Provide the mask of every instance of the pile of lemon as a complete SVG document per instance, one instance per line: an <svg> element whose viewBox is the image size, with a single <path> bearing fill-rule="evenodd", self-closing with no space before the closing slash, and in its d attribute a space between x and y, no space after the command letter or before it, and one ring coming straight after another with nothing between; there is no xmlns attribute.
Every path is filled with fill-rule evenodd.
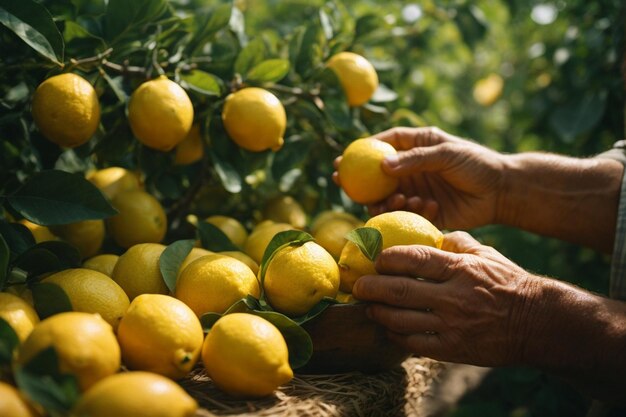
<svg viewBox="0 0 626 417"><path fill-rule="evenodd" d="M216 226L238 250L215 253L196 245L179 265L174 287L165 282L160 266L168 226L165 211L157 199L144 190L141 175L118 166L87 173L87 178L110 200L119 213L106 220L92 220L48 228L23 221L38 242L62 238L77 248L84 262L80 268L67 269L45 277L42 281L62 288L73 310L39 320L28 288L11 287L0 295L0 318L9 324L19 339L13 362L14 370L22 367L47 348L55 348L60 372L75 375L81 394L72 411L73 415L98 416L133 415L193 416L199 405L175 381L186 377L200 362L217 387L236 397L255 398L269 395L293 378L287 344L279 329L263 317L248 313L225 313L232 304L246 297L264 298L272 309L289 317L303 316L324 298L348 301L355 281L362 275L375 273L374 263L363 255L357 245L347 239L348 233L362 226L377 228L383 239L383 249L394 245L421 244L440 247L444 236L429 221L411 212L392 212L373 217L365 223L347 212L328 210L310 219L297 201L286 195L270 200L263 211L264 219L255 225L227 216L211 216L202 220ZM133 134L143 145L165 152L175 150L178 163L192 163L202 156L204 147L189 97L179 85L163 76L140 85L129 100L128 117ZM63 147L76 147L91 139L99 125L100 110L93 86L76 74L65 74L49 78L38 87L33 100L33 118L44 136ZM249 151L277 150L282 146L286 123L285 111L279 99L266 89L250 87L233 92L225 100L222 116L227 133L238 146ZM338 169L343 189L357 202L368 203L387 197L398 185L380 170L381 159L396 150L374 139L359 139L347 148ZM331 57L328 66L336 72L351 107L367 102L379 85L375 70L363 57L347 52ZM42 412L10 384L0 382L0 415L35 416ZM264 253L276 234L293 229L309 231L313 239L300 244L283 244L269 258ZM108 234L122 251L120 255L102 252L102 242ZM203 329L199 318L206 313L224 314L208 329ZM67 104L62 112L52 104L60 100ZM191 223L198 224L198 216L189 216Z"/></svg>

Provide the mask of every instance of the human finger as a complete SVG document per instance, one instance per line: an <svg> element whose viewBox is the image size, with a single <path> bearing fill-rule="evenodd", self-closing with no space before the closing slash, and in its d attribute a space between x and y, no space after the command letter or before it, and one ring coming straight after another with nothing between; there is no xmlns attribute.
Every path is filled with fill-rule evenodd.
<svg viewBox="0 0 626 417"><path fill-rule="evenodd" d="M338 156L333 160L333 166L335 170L337 170L342 159L342 155Z"/></svg>
<svg viewBox="0 0 626 417"><path fill-rule="evenodd" d="M474 252L478 249L482 247L483 245L470 235L466 232L462 231L454 231L444 235L444 239L442 245L442 250L450 252L459 253L463 253Z"/></svg>
<svg viewBox="0 0 626 417"><path fill-rule="evenodd" d="M438 284L418 280L413 278L398 276L376 275L366 275L359 278L354 285L352 293L355 298L362 301L376 302L403 308L407 308L420 310L435 309L440 306L439 301L441 297L437 297L440 291L436 288Z"/></svg>
<svg viewBox="0 0 626 417"><path fill-rule="evenodd" d="M387 156L383 161L381 165L383 171L390 176L400 177L421 172L434 172L444 170L452 163L462 156L463 148L454 143L445 142L436 145L424 147L414 147L405 151L401 151L396 154Z"/></svg>
<svg viewBox="0 0 626 417"><path fill-rule="evenodd" d="M394 193L389 197L381 202L374 204L368 206L369 215L374 216L386 212L401 210L405 208L406 202L406 198L404 194L398 193Z"/></svg>
<svg viewBox="0 0 626 417"><path fill-rule="evenodd" d="M333 181L337 186L341 186L340 179L338 172L337 173L336 171L332 173L332 177L331 177Z"/></svg>
<svg viewBox="0 0 626 417"><path fill-rule="evenodd" d="M440 334L427 332L422 333L404 334L391 331L388 331L387 336L390 340L401 347L405 350L413 353L418 356L428 357L434 359L443 359L445 356L446 350L442 342Z"/></svg>
<svg viewBox="0 0 626 417"><path fill-rule="evenodd" d="M430 146L441 143L447 139L447 134L436 127L423 127L419 128L401 127L395 127L379 133L373 136L377 139L390 143L395 148L399 150L406 150L418 146Z"/></svg>
<svg viewBox="0 0 626 417"><path fill-rule="evenodd" d="M417 277L437 281L445 281L451 278L454 271L451 265L455 265L458 261L460 255L448 252L424 245L400 245L388 248L382 251L377 258L375 266L377 271L382 274L406 276L417 278Z"/></svg>
<svg viewBox="0 0 626 417"><path fill-rule="evenodd" d="M367 307L367 313L369 318L381 324L395 333L406 334L432 332L439 332L443 327L443 323L440 317L432 313L433 312L398 308L382 304L372 304Z"/></svg>

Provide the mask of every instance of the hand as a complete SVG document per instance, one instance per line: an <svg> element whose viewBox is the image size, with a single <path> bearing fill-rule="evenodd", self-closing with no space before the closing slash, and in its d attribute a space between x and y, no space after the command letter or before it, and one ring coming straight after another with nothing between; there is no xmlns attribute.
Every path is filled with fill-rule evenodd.
<svg viewBox="0 0 626 417"><path fill-rule="evenodd" d="M373 136L379 139L388 142L399 151L397 157L389 157L383 162L382 169L389 175L400 178L400 185L397 193L379 203L369 207L370 214L375 215L385 211L404 210L415 212L428 219L441 229L467 229L495 222L497 217L497 208L499 195L503 186L503 175L504 156L496 152L477 144L446 133L437 128L394 128ZM333 178L339 185L340 179L335 171ZM340 158L334 162L337 167Z"/></svg>
<svg viewBox="0 0 626 417"><path fill-rule="evenodd" d="M388 328L389 338L415 354L446 361L468 363L483 366L493 366L519 363L521 354L520 347L524 345L523 336L520 331L528 284L532 282L531 275L492 248L482 245L465 232L456 232L445 235L442 250L424 246L395 246L382 252L376 262L377 271L384 275L360 277L352 291L355 298L372 303L367 310L370 318Z"/></svg>

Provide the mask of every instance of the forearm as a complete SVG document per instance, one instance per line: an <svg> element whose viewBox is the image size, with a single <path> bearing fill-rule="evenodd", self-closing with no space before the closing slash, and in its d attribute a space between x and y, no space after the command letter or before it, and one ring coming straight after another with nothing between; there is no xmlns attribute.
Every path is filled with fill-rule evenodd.
<svg viewBox="0 0 626 417"><path fill-rule="evenodd" d="M530 294L523 306L517 310L514 322L518 323L515 332L519 338L515 344L519 349L520 364L539 368L563 377L582 390L597 399L624 404L626 388L626 303L601 297L562 282L545 278L534 277L529 280Z"/></svg>
<svg viewBox="0 0 626 417"><path fill-rule="evenodd" d="M597 158L579 159L540 153L524 153L504 157L504 170L501 197L498 203L497 222L540 234L580 244L610 253L613 247L618 202L623 170L622 164L614 160Z"/></svg>

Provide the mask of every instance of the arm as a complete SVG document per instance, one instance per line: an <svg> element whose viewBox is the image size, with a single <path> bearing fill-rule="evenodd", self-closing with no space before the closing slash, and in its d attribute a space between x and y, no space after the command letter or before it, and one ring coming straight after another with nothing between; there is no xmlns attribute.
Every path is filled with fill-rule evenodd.
<svg viewBox="0 0 626 417"><path fill-rule="evenodd" d="M482 366L498 366L515 365L532 366L565 377L597 398L617 402L626 400L623 395L626 389L626 304L607 299L558 281L530 274L504 257L492 248L484 246L462 231L446 235L442 250L421 246L396 246L383 251L375 264L380 275L361 277L354 286L353 294L358 299L370 302L368 313L372 319L387 327L389 338L416 354L447 361L467 363Z"/></svg>

